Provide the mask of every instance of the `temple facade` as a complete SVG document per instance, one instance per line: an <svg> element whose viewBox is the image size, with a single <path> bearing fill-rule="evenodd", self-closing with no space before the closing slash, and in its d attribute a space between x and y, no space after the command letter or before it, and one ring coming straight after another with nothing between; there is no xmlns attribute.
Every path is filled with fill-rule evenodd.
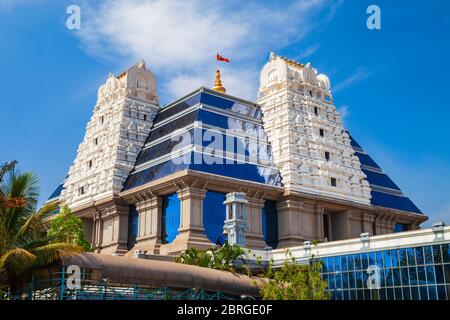
<svg viewBox="0 0 450 320"><path fill-rule="evenodd" d="M427 218L364 150L344 127L339 113L333 103L330 80L310 65L295 62L272 54L261 72L257 102L251 102L228 94L217 70L214 89L202 87L167 105L160 106L156 86L156 78L141 61L117 77L111 75L99 90L97 102L74 161L67 176L48 201L68 205L76 215L82 218L86 234L95 252L124 255L140 250L150 254L175 255L189 247L207 248L224 242L229 234L224 230L225 222L233 220L227 214L233 205L231 193L239 193L245 219L237 224L239 233L244 228L244 234L237 241L252 249L287 248L316 240L322 242L358 238L362 232L376 235L417 229Z"/></svg>

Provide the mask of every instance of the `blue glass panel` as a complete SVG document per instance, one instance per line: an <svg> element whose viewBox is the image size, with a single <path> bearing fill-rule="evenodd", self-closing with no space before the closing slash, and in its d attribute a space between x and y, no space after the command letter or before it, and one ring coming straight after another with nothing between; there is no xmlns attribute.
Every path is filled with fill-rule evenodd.
<svg viewBox="0 0 450 320"><path fill-rule="evenodd" d="M128 224L127 245L128 250L131 250L136 243L139 232L138 229L138 224L139 216L135 206L131 205L129 208Z"/></svg>
<svg viewBox="0 0 450 320"><path fill-rule="evenodd" d="M395 300L395 298L394 289L392 288L388 288L386 289L387 295L387 300Z"/></svg>
<svg viewBox="0 0 450 320"><path fill-rule="evenodd" d="M433 259L432 250L431 246L428 246L424 247L425 264L431 264L433 263Z"/></svg>
<svg viewBox="0 0 450 320"><path fill-rule="evenodd" d="M370 184L393 189L400 190L398 187L386 174L372 171L370 170L362 169L363 172L367 175L367 179L369 183Z"/></svg>
<svg viewBox="0 0 450 320"><path fill-rule="evenodd" d="M411 300L411 295L410 288L408 287L403 287L402 290L403 296L403 300Z"/></svg>
<svg viewBox="0 0 450 320"><path fill-rule="evenodd" d="M417 269L416 267L410 267L408 268L409 274L409 279L410 285L416 285L418 284L418 280Z"/></svg>
<svg viewBox="0 0 450 320"><path fill-rule="evenodd" d="M419 284L426 284L426 274L425 267L418 267L418 278Z"/></svg>
<svg viewBox="0 0 450 320"><path fill-rule="evenodd" d="M347 256L343 255L345 256L341 256L341 270L344 272L348 271L348 267Z"/></svg>
<svg viewBox="0 0 450 320"><path fill-rule="evenodd" d="M378 251L377 253L376 251L376 257L377 265L382 268L383 268L384 264L383 259L382 251Z"/></svg>
<svg viewBox="0 0 450 320"><path fill-rule="evenodd" d="M353 272L349 272L349 288L353 288L352 289L356 288L356 280L355 273Z"/></svg>
<svg viewBox="0 0 450 320"><path fill-rule="evenodd" d="M446 263L450 263L450 244L446 243L448 244L443 244L442 246L443 262Z"/></svg>
<svg viewBox="0 0 450 320"><path fill-rule="evenodd" d="M335 271L341 271L341 267L340 263L341 261L339 256L335 256L337 257L334 257L334 261Z"/></svg>
<svg viewBox="0 0 450 320"><path fill-rule="evenodd" d="M388 287L392 287L394 282L393 277L393 270L391 269L386 269L386 286Z"/></svg>
<svg viewBox="0 0 450 320"><path fill-rule="evenodd" d="M407 252L406 249L401 249L399 250L400 262L400 266L404 267L407 266L408 266Z"/></svg>
<svg viewBox="0 0 450 320"><path fill-rule="evenodd" d="M446 290L445 286L441 285L442 286L437 286L438 299L441 300L447 300L446 291Z"/></svg>
<svg viewBox="0 0 450 320"><path fill-rule="evenodd" d="M401 286L401 276L400 269L398 268L394 268L393 271L394 286Z"/></svg>
<svg viewBox="0 0 450 320"><path fill-rule="evenodd" d="M428 300L428 291L426 286L420 286L419 289L420 295L420 299L423 300Z"/></svg>
<svg viewBox="0 0 450 320"><path fill-rule="evenodd" d="M401 277L401 285L404 286L408 286L410 285L409 281L409 277L408 268L402 268L400 269Z"/></svg>
<svg viewBox="0 0 450 320"><path fill-rule="evenodd" d="M403 196L399 196L382 192L372 190L371 193L372 198L371 199L371 204L384 207L396 209L422 214L422 213L414 204L409 198Z"/></svg>
<svg viewBox="0 0 450 320"><path fill-rule="evenodd" d="M423 248L421 247L416 247L415 249L415 253L417 264L418 265L423 265L424 263L424 259Z"/></svg>
<svg viewBox="0 0 450 320"><path fill-rule="evenodd" d="M442 262L441 245L435 245L432 247L433 253L434 263L437 264L443 263Z"/></svg>
<svg viewBox="0 0 450 320"><path fill-rule="evenodd" d="M392 266L390 252L389 250L384 250L383 253L384 266L387 268L391 267Z"/></svg>
<svg viewBox="0 0 450 320"><path fill-rule="evenodd" d="M362 268L361 259L359 254L354 254L353 257L355 265L355 270L362 270Z"/></svg>
<svg viewBox="0 0 450 320"><path fill-rule="evenodd" d="M402 289L400 288L395 288L394 291L395 296L395 300L403 300L402 293Z"/></svg>
<svg viewBox="0 0 450 320"><path fill-rule="evenodd" d="M321 260L322 264L321 262L322 268L322 273L327 273L329 272L327 263L326 262L326 258L322 258Z"/></svg>
<svg viewBox="0 0 450 320"><path fill-rule="evenodd" d="M355 154L359 159L362 165L364 165L376 168L380 168L372 158L368 155L364 153L359 152L355 152Z"/></svg>
<svg viewBox="0 0 450 320"><path fill-rule="evenodd" d="M48 199L48 200L58 198L60 195L63 189L63 185L64 185L62 182L50 196Z"/></svg>
<svg viewBox="0 0 450 320"><path fill-rule="evenodd" d="M425 268L427 279L427 283L430 284L435 284L436 281L434 271L434 266L426 266Z"/></svg>
<svg viewBox="0 0 450 320"><path fill-rule="evenodd" d="M398 252L399 254L398 250L391 250L391 259L392 267L398 267L399 265L399 259Z"/></svg>
<svg viewBox="0 0 450 320"><path fill-rule="evenodd" d="M222 193L211 191L207 191L205 198L203 201L203 222L205 229L206 235L211 242L219 245L223 245L225 241L225 235L223 234L223 230L224 222L226 218L226 206L222 203L225 201L226 195Z"/></svg>
<svg viewBox="0 0 450 320"><path fill-rule="evenodd" d="M348 270L352 271L355 270L354 263L354 255L351 255L351 254L347 256L348 264Z"/></svg>
<svg viewBox="0 0 450 320"><path fill-rule="evenodd" d="M407 251L408 265L410 266L414 266L416 265L415 252L414 248L407 248L406 251Z"/></svg>
<svg viewBox="0 0 450 320"><path fill-rule="evenodd" d="M368 252L369 265L375 265L377 264L376 259L376 254L374 252L370 252L369 254Z"/></svg>
<svg viewBox="0 0 450 320"><path fill-rule="evenodd" d="M178 233L178 229L180 225L180 201L176 192L163 197L162 206L162 243L171 243L176 237Z"/></svg>
<svg viewBox="0 0 450 320"><path fill-rule="evenodd" d="M232 100L227 99L209 94L204 92L201 97L201 103L230 111L259 119L261 118L261 110L257 107L239 103Z"/></svg>
<svg viewBox="0 0 450 320"><path fill-rule="evenodd" d="M262 224L263 238L267 245L273 248L276 248L278 244L278 218L276 202L271 200L265 200L264 205L262 209Z"/></svg>
<svg viewBox="0 0 450 320"><path fill-rule="evenodd" d="M152 129L146 141L148 143L171 133L175 130L182 128L188 125L193 123L198 117L198 109L197 111L193 111L176 119L171 121L156 128Z"/></svg>
<svg viewBox="0 0 450 320"><path fill-rule="evenodd" d="M369 262L367 253L363 253L361 254L362 268L363 270L367 270L368 266L369 266Z"/></svg>
<svg viewBox="0 0 450 320"><path fill-rule="evenodd" d="M444 284L445 282L444 274L444 270L442 265L435 265L434 267L435 269L436 283L440 284Z"/></svg>
<svg viewBox="0 0 450 320"><path fill-rule="evenodd" d="M362 149L362 148L350 134L349 133L350 141L351 146L357 148ZM348 134L348 131L347 132Z"/></svg>
<svg viewBox="0 0 450 320"><path fill-rule="evenodd" d="M420 300L419 292L419 288L417 287L411 287L412 300Z"/></svg>
<svg viewBox="0 0 450 320"><path fill-rule="evenodd" d="M200 102L200 100L201 94L199 93L189 98L182 102L172 106L169 108L163 107L159 112L155 118L154 122L155 124L168 118Z"/></svg>
<svg viewBox="0 0 450 320"><path fill-rule="evenodd" d="M428 292L429 300L437 300L437 293L436 289L437 290L436 286L428 286Z"/></svg>

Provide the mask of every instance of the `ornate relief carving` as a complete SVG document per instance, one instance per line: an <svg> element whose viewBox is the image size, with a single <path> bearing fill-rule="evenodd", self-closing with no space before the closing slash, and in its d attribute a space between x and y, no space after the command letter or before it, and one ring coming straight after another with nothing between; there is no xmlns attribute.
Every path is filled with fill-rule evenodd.
<svg viewBox="0 0 450 320"><path fill-rule="evenodd" d="M72 207L118 193L134 165L136 158L146 139L159 106L156 88L156 77L144 67L146 63L142 62L132 67L117 78L110 74L106 82L98 91L98 99L92 116L86 128L84 139L78 148L77 155L70 169L61 194L61 200Z"/></svg>
<svg viewBox="0 0 450 320"><path fill-rule="evenodd" d="M320 74L309 63L305 65L271 54L270 60L264 67L261 73L258 100L262 110L265 130L272 145L275 162L280 169L284 184L288 188L346 199L357 202L370 203L370 189L365 174L361 171L359 159L355 156L354 151L350 144L350 139L342 124L340 115L333 104L330 88L330 81L326 75Z"/></svg>

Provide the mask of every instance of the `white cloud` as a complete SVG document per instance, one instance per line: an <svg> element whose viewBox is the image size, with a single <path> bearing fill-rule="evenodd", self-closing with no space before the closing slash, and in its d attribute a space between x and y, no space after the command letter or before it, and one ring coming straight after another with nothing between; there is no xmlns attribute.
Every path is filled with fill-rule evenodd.
<svg viewBox="0 0 450 320"><path fill-rule="evenodd" d="M258 82L258 68L254 67L266 59L270 51L277 51L291 43L301 39L320 24L327 23L329 19L316 19L320 13L329 16L336 9L331 0L315 0L293 1L276 4L255 1L241 2L236 0L228 1L178 1L156 0L152 1L122 0L109 0L97 6L87 3L82 6L82 31L78 34L87 53L106 59L124 62L130 64L142 58L146 60L148 66L157 73L163 92L172 95L186 94L190 89L205 85L211 86L214 79L215 62L214 57L217 51L232 59L232 63L220 65L224 68L223 80L230 94L240 95L244 98L255 99Z"/></svg>
<svg viewBox="0 0 450 320"><path fill-rule="evenodd" d="M372 73L366 68L364 67L358 67L354 73L349 76L344 80L336 84L333 89L333 92L338 92L354 84L364 80L369 77L370 77Z"/></svg>
<svg viewBox="0 0 450 320"><path fill-rule="evenodd" d="M340 114L343 121L344 121L346 117L347 118L350 113L349 108L349 106L348 105L344 105L338 108L337 109L337 110Z"/></svg>

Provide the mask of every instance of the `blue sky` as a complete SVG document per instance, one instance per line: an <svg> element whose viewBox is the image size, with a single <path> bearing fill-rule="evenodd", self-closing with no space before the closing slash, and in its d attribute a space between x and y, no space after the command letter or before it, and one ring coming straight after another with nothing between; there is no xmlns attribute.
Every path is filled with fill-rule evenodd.
<svg viewBox="0 0 450 320"><path fill-rule="evenodd" d="M198 1L189 3L174 1L97 1L0 0L0 85L1 101L0 134L1 138L0 163L16 158L22 170L37 172L40 180L43 201L67 174L96 101L97 88L106 80L109 72L116 74L143 58L158 77L158 88L162 103L166 103L202 85L211 86L214 78L214 55L217 50L234 61L223 66L223 81L230 94L254 100L258 84L258 74L271 51L311 64L330 77L335 104L343 113L345 126L365 149L419 207L431 217L429 223L442 220L450 224L450 149L448 123L450 116L449 88L450 58L450 1L382 1L376 0L340 1L318 0L294 1ZM70 3L81 6L81 30L68 30L65 25L67 7ZM372 3L381 7L381 30L368 30L366 26L366 9Z"/></svg>

